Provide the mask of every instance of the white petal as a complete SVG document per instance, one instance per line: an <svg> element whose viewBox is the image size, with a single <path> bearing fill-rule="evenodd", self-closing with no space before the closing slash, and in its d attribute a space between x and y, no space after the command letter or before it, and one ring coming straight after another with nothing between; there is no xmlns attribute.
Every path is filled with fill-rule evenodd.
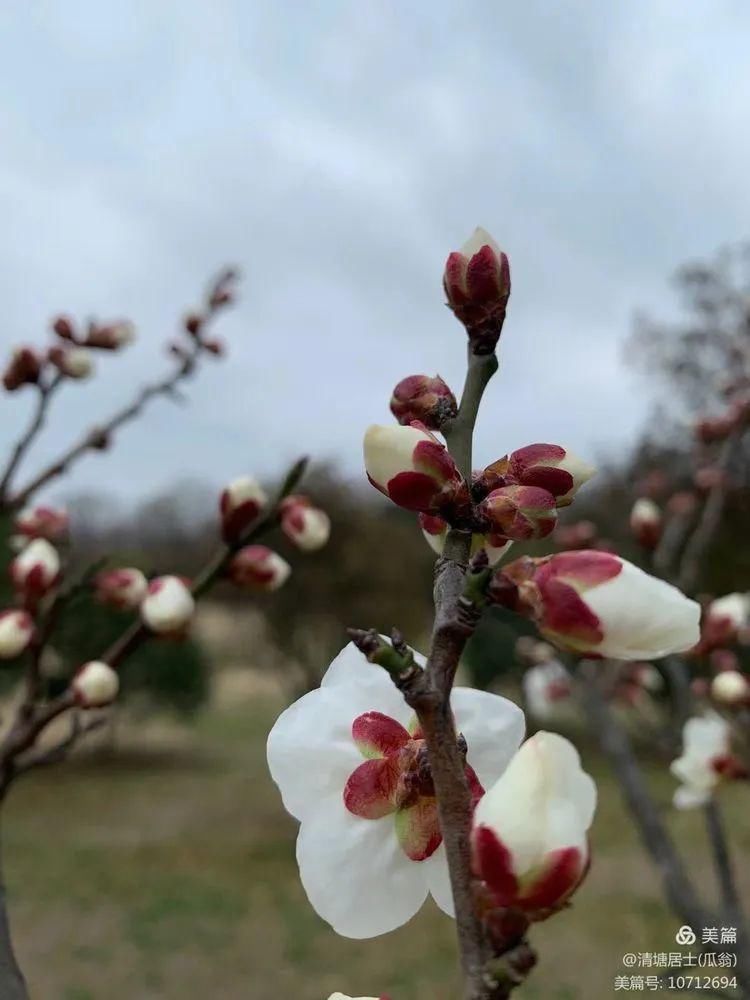
<svg viewBox="0 0 750 1000"><path fill-rule="evenodd" d="M313 909L342 936L359 939L373 937L395 929L408 921L420 908L427 895L427 878L421 863L410 861L403 852L396 838L393 815L377 820L362 819L349 813L342 802L321 809L302 823L297 843L297 857L302 882Z"/></svg>
<svg viewBox="0 0 750 1000"><path fill-rule="evenodd" d="M380 666L369 662L353 643L349 643L336 657L326 672L321 682L321 688L328 688L341 685L358 688L357 705L362 707L354 714L360 714L365 711L376 710L388 715L405 725L412 719L413 711L407 706L402 694L396 687L386 670ZM417 663L423 667L427 661L420 653L413 651Z"/></svg>
<svg viewBox="0 0 750 1000"><path fill-rule="evenodd" d="M485 789L489 788L502 774L521 744L525 731L525 720L523 712L517 705L505 698L483 691L462 687L452 690L451 701L457 729L466 739L468 748L467 759Z"/></svg>
<svg viewBox="0 0 750 1000"><path fill-rule="evenodd" d="M357 702L359 697L367 694L354 685L327 689L319 689L308 693L284 711L277 720L268 737L267 754L271 776L279 788L285 808L299 820L318 809L319 805L332 799L342 801L344 788L350 775L364 760L352 737L351 729L353 720L365 711L379 708L369 700Z"/></svg>
<svg viewBox="0 0 750 1000"><path fill-rule="evenodd" d="M602 622L606 637L596 650L606 656L619 659L654 659L691 648L699 641L700 606L671 585L648 574L622 559L622 570L617 576L586 591L583 598Z"/></svg>
<svg viewBox="0 0 750 1000"><path fill-rule="evenodd" d="M696 788L688 785L683 785L676 790L673 797L673 803L676 808L682 810L686 810L695 808L706 805L710 801L711 795L710 790Z"/></svg>
<svg viewBox="0 0 750 1000"><path fill-rule="evenodd" d="M367 472L373 481L385 489L390 481L398 474L413 469L413 453L416 446L422 441L431 441L430 436L416 427L371 425L366 432L364 440L364 461Z"/></svg>
<svg viewBox="0 0 750 1000"><path fill-rule="evenodd" d="M450 917L455 917L455 911L449 873L444 844L441 843L438 849L426 860L420 863L426 874L429 891L439 908Z"/></svg>
<svg viewBox="0 0 750 1000"><path fill-rule="evenodd" d="M490 234L483 227L477 227L472 234L461 247L461 254L470 259L485 246L489 246L497 255L501 252L499 246Z"/></svg>

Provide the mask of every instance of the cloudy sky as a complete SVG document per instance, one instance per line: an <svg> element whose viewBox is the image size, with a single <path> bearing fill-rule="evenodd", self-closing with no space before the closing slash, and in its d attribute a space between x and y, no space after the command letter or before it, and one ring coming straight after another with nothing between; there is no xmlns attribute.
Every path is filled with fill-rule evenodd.
<svg viewBox="0 0 750 1000"><path fill-rule="evenodd" d="M230 342L230 360L208 366L191 388L189 408L158 401L146 420L122 433L116 454L85 458L67 488L103 487L128 501L190 475L218 483L248 469L270 476L302 450L357 471L363 428L386 417L390 389L405 374L437 371L458 389L463 369L463 331L443 305L440 284L443 260L479 222L490 229L512 258L513 296L502 342L500 375L490 390L478 437L478 457L488 460L533 440L560 441L589 456L628 444L649 407L649 388L623 364L622 343L637 308L669 316L676 306L668 276L683 259L710 254L720 243L748 236L747 42L750 8L735 1L633 0L625 5L526 0L415 4L384 2L280 4L239 1L34 2L0 10L1 343L44 342L49 317L60 309L78 316L132 316L140 339L124 356L102 358L96 381L68 387L29 471L169 364L162 346L213 270L231 261L244 271L241 302L216 330ZM30 393L0 400L0 440L11 441L26 416Z"/></svg>

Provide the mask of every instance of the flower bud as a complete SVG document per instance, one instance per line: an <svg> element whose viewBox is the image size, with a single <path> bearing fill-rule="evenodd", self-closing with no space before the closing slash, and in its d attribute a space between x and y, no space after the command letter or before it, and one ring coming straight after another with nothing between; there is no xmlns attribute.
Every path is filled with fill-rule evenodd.
<svg viewBox="0 0 750 1000"><path fill-rule="evenodd" d="M86 338L81 342L82 346L106 350L116 350L132 342L135 337L135 327L130 321L118 321L104 325L90 323Z"/></svg>
<svg viewBox="0 0 750 1000"><path fill-rule="evenodd" d="M720 646L734 641L739 631L747 625L750 612L750 596L745 593L735 592L711 601L705 609L702 625L702 637L703 645L709 648Z"/></svg>
<svg viewBox="0 0 750 1000"><path fill-rule="evenodd" d="M194 599L189 589L178 576L161 576L149 582L147 594L140 606L140 614L145 625L157 634L180 634L191 620L194 610Z"/></svg>
<svg viewBox="0 0 750 1000"><path fill-rule="evenodd" d="M14 524L14 530L19 536L24 536L24 540L39 538L54 541L64 538L67 534L69 526L69 515L65 509L39 505L40 506L26 508L17 515Z"/></svg>
<svg viewBox="0 0 750 1000"><path fill-rule="evenodd" d="M537 487L545 490L555 497L557 507L568 506L581 486L585 484L595 473L595 468L568 449L554 444L538 443L523 447L487 467L481 477L490 489L513 484Z"/></svg>
<svg viewBox="0 0 750 1000"><path fill-rule="evenodd" d="M400 425L408 425L415 421L422 422L428 429L439 430L446 421L455 417L457 413L457 403L454 395L443 379L438 376L432 378L425 375L412 375L401 380L394 388L390 404L391 411Z"/></svg>
<svg viewBox="0 0 750 1000"><path fill-rule="evenodd" d="M12 659L20 655L28 646L31 641L34 630L33 620L27 611L10 609L0 612L0 660Z"/></svg>
<svg viewBox="0 0 750 1000"><path fill-rule="evenodd" d="M539 539L547 536L554 530L557 520L557 513L555 499L547 490L535 486L510 485L492 491L479 505L479 512L487 521L492 531L497 534L516 541Z"/></svg>
<svg viewBox="0 0 750 1000"><path fill-rule="evenodd" d="M682 783L673 796L674 806L679 809L688 809L702 806L709 802L721 779L745 777L747 773L740 761L731 752L731 728L728 722L715 712L710 712L702 716L689 719L683 729L683 754L672 763L670 771Z"/></svg>
<svg viewBox="0 0 750 1000"><path fill-rule="evenodd" d="M257 518L268 502L268 497L257 481L252 476L243 476L234 480L222 491L219 502L222 525L222 533L226 542L237 542L247 529Z"/></svg>
<svg viewBox="0 0 750 1000"><path fill-rule="evenodd" d="M119 568L100 572L95 578L95 592L97 600L106 605L123 610L131 610L140 606L148 591L148 582L144 574L138 568Z"/></svg>
<svg viewBox="0 0 750 1000"><path fill-rule="evenodd" d="M189 313L184 320L184 328L191 336L196 337L200 332L204 319L202 315L198 313Z"/></svg>
<svg viewBox="0 0 750 1000"><path fill-rule="evenodd" d="M631 530L637 542L643 547L650 550L657 546L661 538L663 526L663 518L659 507L651 500L647 498L641 498L636 500L630 515L630 524Z"/></svg>
<svg viewBox="0 0 750 1000"><path fill-rule="evenodd" d="M490 598L532 617L544 637L557 646L588 657L599 656L624 660L650 660L691 649L699 640L700 606L671 585L648 574L616 555L594 550L576 550L538 559L522 557L496 573L490 586Z"/></svg>
<svg viewBox="0 0 750 1000"><path fill-rule="evenodd" d="M730 669L722 671L716 674L711 683L710 694L713 700L726 705L734 706L748 702L750 695L750 683L744 674L737 670Z"/></svg>
<svg viewBox="0 0 750 1000"><path fill-rule="evenodd" d="M277 590L285 583L291 572L291 567L282 557L264 545L250 545L242 548L234 555L228 566L227 575L234 584L242 588L260 592L269 592Z"/></svg>
<svg viewBox="0 0 750 1000"><path fill-rule="evenodd" d="M29 604L33 604L50 591L57 583L60 577L60 561L58 553L46 539L39 538L31 541L10 564L10 575L15 588Z"/></svg>
<svg viewBox="0 0 750 1000"><path fill-rule="evenodd" d="M529 711L537 721L545 722L554 717L561 703L567 700L573 691L568 673L560 662L554 659L549 659L528 668L524 673L522 682L525 701Z"/></svg>
<svg viewBox="0 0 750 1000"><path fill-rule="evenodd" d="M373 425L368 428L364 440L364 458L367 474L371 484L398 505L407 509L429 513L439 513L456 501L465 484L448 450L418 422L408 426L390 427Z"/></svg>
<svg viewBox="0 0 750 1000"><path fill-rule="evenodd" d="M523 743L503 774L479 801L474 813L471 833L472 865L474 872L485 884L496 907L520 909L531 921L544 919L561 908L581 883L589 866L588 830L593 818L597 799L595 783L582 769L578 752L568 740L556 734L540 731Z"/></svg>
<svg viewBox="0 0 750 1000"><path fill-rule="evenodd" d="M512 545L512 541L500 535L492 534L473 534L470 555L474 556L483 550L487 556L489 566L495 566ZM438 516L419 513L418 520L426 541L432 550L438 555L442 555L448 532L450 528L447 522Z"/></svg>
<svg viewBox="0 0 750 1000"><path fill-rule="evenodd" d="M74 677L71 684L78 705L84 709L103 707L113 702L117 695L119 688L119 676L107 663L100 661L89 661L81 667Z"/></svg>
<svg viewBox="0 0 750 1000"><path fill-rule="evenodd" d="M320 509L313 506L309 498L299 495L290 495L283 500L279 507L281 518L281 528L287 536L297 547L306 552L316 551L326 545L330 535L330 520L327 514Z"/></svg>
<svg viewBox="0 0 750 1000"><path fill-rule="evenodd" d="M3 385L7 391L15 391L25 384L33 384L38 383L42 368L42 359L36 351L30 347L22 346L14 350L2 377Z"/></svg>
<svg viewBox="0 0 750 1000"><path fill-rule="evenodd" d="M488 354L493 352L502 329L511 288L509 259L485 230L478 228L460 250L449 255L444 270L443 285L449 307L464 326L473 344L474 353Z"/></svg>
<svg viewBox="0 0 750 1000"><path fill-rule="evenodd" d="M217 357L222 357L227 354L227 350L225 342L219 338L207 338L202 341L203 348L211 354Z"/></svg>
<svg viewBox="0 0 750 1000"><path fill-rule="evenodd" d="M57 346L48 350L48 359L58 370L62 374L69 378L82 380L90 376L93 370L93 363L89 351L78 347L69 348Z"/></svg>
<svg viewBox="0 0 750 1000"><path fill-rule="evenodd" d="M76 339L75 328L72 320L66 316L62 315L55 318L52 323L52 329L57 336L64 340L75 343Z"/></svg>

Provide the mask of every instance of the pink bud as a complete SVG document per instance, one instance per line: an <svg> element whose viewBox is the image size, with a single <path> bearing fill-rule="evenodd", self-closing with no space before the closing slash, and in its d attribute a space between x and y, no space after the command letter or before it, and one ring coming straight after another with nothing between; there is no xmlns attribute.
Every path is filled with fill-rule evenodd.
<svg viewBox="0 0 750 1000"><path fill-rule="evenodd" d="M309 552L315 551L326 545L330 535L330 519L325 512L313 506L307 496L293 495L285 498L280 505L281 523L282 529L289 539L301 550Z"/></svg>
<svg viewBox="0 0 750 1000"><path fill-rule="evenodd" d="M10 564L10 575L15 588L29 605L33 605L50 591L60 579L60 560L57 552L47 540L39 538L30 542Z"/></svg>
<svg viewBox="0 0 750 1000"><path fill-rule="evenodd" d="M138 607L145 597L148 591L148 581L142 572L135 568L122 568L103 571L97 575L95 582L95 595L100 602L119 609L130 610Z"/></svg>
<svg viewBox="0 0 750 1000"><path fill-rule="evenodd" d="M595 469L568 449L555 444L538 443L526 446L497 461L485 469L481 477L489 489L514 484L537 487L545 490L554 496L558 508L569 505L580 487L594 475Z"/></svg>
<svg viewBox="0 0 750 1000"><path fill-rule="evenodd" d="M64 538L67 534L69 526L69 516L65 509L39 505L40 506L26 508L18 514L14 523L14 531L26 539L43 538L49 541L54 541Z"/></svg>
<svg viewBox="0 0 750 1000"><path fill-rule="evenodd" d="M191 620L194 610L194 600L190 591L181 578L174 576L161 576L149 582L147 595L141 603L140 608L141 617L145 625L157 634L180 634Z"/></svg>
<svg viewBox="0 0 750 1000"><path fill-rule="evenodd" d="M192 336L196 337L199 333L203 324L203 317L197 313L191 313L186 316L184 320L184 326L186 331Z"/></svg>
<svg viewBox="0 0 750 1000"><path fill-rule="evenodd" d="M0 613L0 659L13 659L22 653L28 646L31 641L34 630L34 623L30 614L23 610L5 610Z"/></svg>
<svg viewBox="0 0 750 1000"><path fill-rule="evenodd" d="M451 508L468 489L447 449L422 425L416 422L406 427L387 427L374 425L367 429L364 440L364 458L367 474L371 484L398 505L407 509L430 513L439 513Z"/></svg>
<svg viewBox="0 0 750 1000"><path fill-rule="evenodd" d="M218 338L205 338L202 342L204 349L215 356L222 357L226 355L227 351L226 345L224 341Z"/></svg>
<svg viewBox="0 0 750 1000"><path fill-rule="evenodd" d="M91 323L85 339L81 342L83 346L107 350L116 350L132 342L135 337L135 329L132 323L128 321L117 321L109 324L103 325Z"/></svg>
<svg viewBox="0 0 750 1000"><path fill-rule="evenodd" d="M494 350L501 332L511 288L510 270L508 258L486 231L479 227L460 250L449 255L445 266L443 285L449 307L464 326L474 345L474 352L481 354L490 353Z"/></svg>
<svg viewBox="0 0 750 1000"><path fill-rule="evenodd" d="M394 388L390 404L391 411L400 424L407 425L415 421L421 421L428 429L439 430L446 421L455 417L457 413L457 405L455 397L446 383L438 376L432 378L425 375L412 375L401 380Z"/></svg>
<svg viewBox="0 0 750 1000"><path fill-rule="evenodd" d="M227 574L231 581L240 587L256 591L275 591L283 585L291 573L291 567L282 557L264 545L250 545L242 548L233 557L228 567Z"/></svg>
<svg viewBox="0 0 750 1000"><path fill-rule="evenodd" d="M247 529L258 517L268 502L268 497L258 482L252 476L242 476L230 482L221 493L219 503L222 525L222 534L226 542L237 542Z"/></svg>
<svg viewBox="0 0 750 1000"><path fill-rule="evenodd" d="M64 340L71 342L76 342L75 328L72 320L66 316L62 315L55 318L52 323L52 328L56 335Z"/></svg>
<svg viewBox="0 0 750 1000"><path fill-rule="evenodd" d="M68 348L60 346L54 346L48 352L48 359L58 370L61 374L73 379L85 379L93 372L93 364L90 353L86 349L76 347Z"/></svg>
<svg viewBox="0 0 750 1000"><path fill-rule="evenodd" d="M587 519L572 524L558 525L554 537L554 543L563 549L572 549L591 548L596 539L598 532L596 525Z"/></svg>
<svg viewBox="0 0 750 1000"><path fill-rule="evenodd" d="M641 546L649 550L655 549L661 538L663 527L663 518L659 507L651 500L645 497L636 500L630 515L630 526L634 537Z"/></svg>
<svg viewBox="0 0 750 1000"><path fill-rule="evenodd" d="M3 385L7 391L15 391L25 384L33 384L38 383L42 368L42 359L38 353L30 347L22 346L14 350L2 377Z"/></svg>
<svg viewBox="0 0 750 1000"><path fill-rule="evenodd" d="M507 538L517 541L543 538L550 534L555 528L557 517L555 499L547 490L532 486L511 485L494 490L479 504L479 514L486 519L492 531Z"/></svg>
<svg viewBox="0 0 750 1000"><path fill-rule="evenodd" d="M71 687L75 695L76 703L84 709L103 707L113 702L117 695L119 688L119 678L116 672L107 663L100 661L89 661L81 667L72 680Z"/></svg>
<svg viewBox="0 0 750 1000"><path fill-rule="evenodd" d="M524 743L501 776L479 801L474 812L471 835L472 865L475 875L482 880L494 905L501 909L513 908L522 911L530 920L542 920L561 908L581 883L589 867L588 831L596 808L596 788L590 776L583 771L578 753L570 742L557 734L540 731Z"/></svg>

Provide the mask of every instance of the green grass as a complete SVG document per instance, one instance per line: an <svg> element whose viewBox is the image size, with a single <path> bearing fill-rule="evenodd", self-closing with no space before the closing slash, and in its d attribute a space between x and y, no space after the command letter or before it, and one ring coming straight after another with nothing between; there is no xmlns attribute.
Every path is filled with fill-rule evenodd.
<svg viewBox="0 0 750 1000"><path fill-rule="evenodd" d="M339 938L311 911L299 883L294 858L295 823L285 814L265 768L264 743L276 706L262 699L233 714L208 713L176 741L167 735L139 750L128 732L115 759L83 756L65 766L27 778L12 794L4 822L5 862L17 951L29 978L34 1000L193 1000L323 1000L336 988L357 995L387 992L396 1000L452 1000L460 996L452 922L429 903L409 925L383 938L359 943ZM534 928L533 938L541 953L540 965L517 996L523 1000L598 1000L611 995L624 951L670 951L677 925L662 903L657 877L641 853L635 833L600 762L588 759L600 783L601 803L593 834L594 868L570 911ZM690 846L689 863L707 890L713 886L698 815L672 815L671 824ZM730 789L727 802L739 851L750 849L750 834L742 801L745 789ZM653 780L666 807L672 785L667 773L654 773ZM750 873L743 887L750 893Z"/></svg>

